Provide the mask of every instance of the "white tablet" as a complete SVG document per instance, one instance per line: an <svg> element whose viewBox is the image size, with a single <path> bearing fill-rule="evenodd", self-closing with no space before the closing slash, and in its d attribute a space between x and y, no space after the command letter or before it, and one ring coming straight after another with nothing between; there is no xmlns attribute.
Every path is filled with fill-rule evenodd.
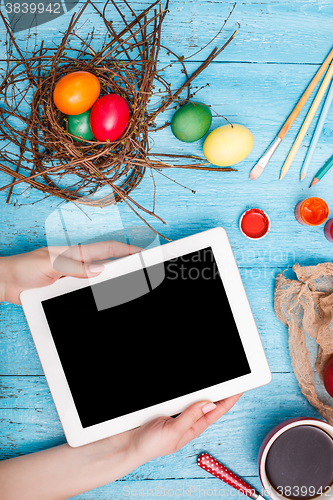
<svg viewBox="0 0 333 500"><path fill-rule="evenodd" d="M194 402L204 400L215 401L269 383L271 374L235 260L225 230L219 227L107 263L103 272L94 279L63 278L47 287L25 291L21 294L22 304L43 369L69 445L75 447L107 437L141 425L147 421L161 415L175 415Z"/></svg>

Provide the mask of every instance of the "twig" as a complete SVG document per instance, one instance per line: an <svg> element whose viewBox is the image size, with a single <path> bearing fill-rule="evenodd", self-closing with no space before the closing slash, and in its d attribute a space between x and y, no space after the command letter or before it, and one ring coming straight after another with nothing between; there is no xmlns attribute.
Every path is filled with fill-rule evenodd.
<svg viewBox="0 0 333 500"><path fill-rule="evenodd" d="M187 88L187 101L192 95L190 91L191 83L224 49L236 35L237 29L219 50L216 46L209 56L190 77L187 72L183 57L169 51L179 63L186 80L177 90L173 90L157 67L160 50L170 50L161 44L162 24L168 10L168 0L164 4L157 0L137 16L127 1L107 0L101 12L91 0L87 0L79 12L73 15L59 45L47 47L42 43L39 49L35 46L28 56L28 45L24 55L21 50L6 19L0 14L6 28L8 53L5 75L0 85L0 139L5 139L11 147L0 149L0 171L12 176L12 181L0 188L0 190L9 189L7 203L9 202L13 187L22 184L39 190L47 196L55 196L65 201L71 201L76 204L102 207L122 202L128 205L138 217L151 227L139 211L165 223L155 212L156 185L153 174L167 175L161 171L172 168L189 170L193 169L219 172L234 171L234 168L221 168L212 166L204 159L192 155L154 154L150 152L149 133L164 127L156 128L155 118L169 106L181 103L180 94ZM66 117L54 106L53 93L55 84L62 76L74 71L88 71L96 75L101 84L101 95L115 93L124 97L130 109L130 120L124 134L115 142L77 141L68 131ZM106 33L112 39L97 52L88 45L93 41L93 31L86 42L78 33L77 23L89 5L104 21ZM153 179L153 209L149 210L137 203L130 194L140 183L148 168ZM107 6L112 7L120 17L122 28L117 32L106 16ZM154 87L160 85L162 99L155 105L153 110L149 109L149 101L155 94ZM98 198L92 197L107 185L112 193ZM81 49L72 46L72 39L81 41ZM177 163L164 162L159 158L164 156ZM219 35L234 8L213 40ZM126 21L126 12L132 17L131 22Z"/></svg>

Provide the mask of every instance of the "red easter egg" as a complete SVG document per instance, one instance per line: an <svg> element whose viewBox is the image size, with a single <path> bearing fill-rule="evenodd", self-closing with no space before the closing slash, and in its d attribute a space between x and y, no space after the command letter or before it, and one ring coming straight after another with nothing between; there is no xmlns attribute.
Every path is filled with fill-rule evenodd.
<svg viewBox="0 0 333 500"><path fill-rule="evenodd" d="M101 97L96 101L91 110L90 121L91 130L95 138L99 141L104 142L108 140L111 141L115 141L120 137L127 127L129 119L129 109L125 100L120 96L116 94L109 94Z"/></svg>
<svg viewBox="0 0 333 500"><path fill-rule="evenodd" d="M333 396L333 357L331 357L326 364L324 370L323 375L323 379L324 385L327 391L330 395L332 398Z"/></svg>

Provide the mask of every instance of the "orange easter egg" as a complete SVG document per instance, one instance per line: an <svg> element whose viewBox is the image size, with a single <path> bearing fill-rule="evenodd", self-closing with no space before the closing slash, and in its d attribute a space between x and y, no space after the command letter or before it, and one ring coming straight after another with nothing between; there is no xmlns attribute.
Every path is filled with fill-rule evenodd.
<svg viewBox="0 0 333 500"><path fill-rule="evenodd" d="M75 115L83 113L92 107L95 102L98 98L100 93L100 83L97 77L90 72L82 71L76 71L68 74L62 77L56 84L54 89L53 98L56 107L62 112L68 115Z"/></svg>

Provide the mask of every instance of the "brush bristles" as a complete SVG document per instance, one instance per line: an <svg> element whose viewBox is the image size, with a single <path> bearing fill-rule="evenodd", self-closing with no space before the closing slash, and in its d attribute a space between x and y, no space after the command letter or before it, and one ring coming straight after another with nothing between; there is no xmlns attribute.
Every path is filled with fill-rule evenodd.
<svg viewBox="0 0 333 500"><path fill-rule="evenodd" d="M261 174L263 171L263 167L258 164L254 166L250 174L250 179L254 180L258 178Z"/></svg>

